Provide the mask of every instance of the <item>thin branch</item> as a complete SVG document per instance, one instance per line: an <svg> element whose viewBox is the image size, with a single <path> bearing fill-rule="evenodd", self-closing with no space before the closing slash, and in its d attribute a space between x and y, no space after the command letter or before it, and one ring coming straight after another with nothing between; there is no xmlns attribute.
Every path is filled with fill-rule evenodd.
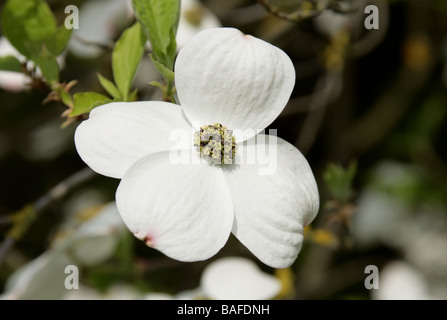
<svg viewBox="0 0 447 320"><path fill-rule="evenodd" d="M0 246L0 266L3 259L4 257L11 247L14 245L15 241L13 238L6 237Z"/></svg>
<svg viewBox="0 0 447 320"><path fill-rule="evenodd" d="M341 13L352 13L358 11L360 7L359 1L357 0L343 1L338 0L333 0L333 1L329 3L328 8L329 8L336 12Z"/></svg>
<svg viewBox="0 0 447 320"><path fill-rule="evenodd" d="M225 18L230 25L238 25L254 23L263 19L270 14L266 11L261 5L255 4L245 7L241 8L237 8L230 11L225 15Z"/></svg>
<svg viewBox="0 0 447 320"><path fill-rule="evenodd" d="M341 144L354 155L362 154L369 150L385 137L402 118L410 107L428 79L434 68L435 64L430 61L424 66L417 70L410 68L406 65L401 66L395 79L386 91L376 101L365 115L350 126L340 137Z"/></svg>
<svg viewBox="0 0 447 320"><path fill-rule="evenodd" d="M323 88L322 92L315 92L309 95L292 98L282 112L279 117L284 117L297 114L313 112L325 107L325 104L317 103L314 102L315 97L326 94L330 93L331 94L329 98L327 103L331 103L336 100L339 96L340 89L336 86L332 92L327 92L327 88Z"/></svg>
<svg viewBox="0 0 447 320"><path fill-rule="evenodd" d="M80 185L92 179L96 175L89 167L85 167L67 178L48 191L49 192L41 197L32 204L25 205L21 210L10 215L13 223L12 227L8 232L4 240L0 246L0 264L1 264L8 250L14 245L16 241L20 240L35 220L50 204L63 198L71 191Z"/></svg>
<svg viewBox="0 0 447 320"><path fill-rule="evenodd" d="M290 13L286 13L281 11L277 8L269 4L268 1L264 0L258 0L258 3L265 7L267 11L279 18L285 20L293 22L298 22L305 19L310 18L312 18L318 16L324 8L310 9L303 9L305 10L299 8L295 11Z"/></svg>
<svg viewBox="0 0 447 320"><path fill-rule="evenodd" d="M4 225L11 224L12 222L12 220L10 216L8 215L4 216L0 216L0 225Z"/></svg>
<svg viewBox="0 0 447 320"><path fill-rule="evenodd" d="M305 120L298 138L296 145L304 155L307 153L313 144L315 140L322 123L326 109L332 98L332 93L338 81L341 81L340 73L333 73L329 72L321 76L318 80L311 100L307 109L314 111L309 113Z"/></svg>
<svg viewBox="0 0 447 320"><path fill-rule="evenodd" d="M113 49L114 43L113 41L109 41L107 44L94 42L87 40L84 39L78 35L74 35L73 38L80 43L86 46L88 46L97 47L97 48L105 51Z"/></svg>
<svg viewBox="0 0 447 320"><path fill-rule="evenodd" d="M378 7L380 14L380 28L378 29L371 30L362 37L355 42L351 43L347 53L349 59L357 59L370 53L374 49L383 41L385 37L388 32L389 26L390 21L389 4L382 0L376 0L372 2Z"/></svg>

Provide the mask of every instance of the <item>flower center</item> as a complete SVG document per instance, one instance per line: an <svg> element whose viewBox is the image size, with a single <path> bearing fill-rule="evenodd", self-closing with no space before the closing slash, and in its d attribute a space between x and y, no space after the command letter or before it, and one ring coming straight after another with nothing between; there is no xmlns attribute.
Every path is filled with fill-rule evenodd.
<svg viewBox="0 0 447 320"><path fill-rule="evenodd" d="M233 131L218 123L214 123L216 124L202 126L199 131L195 132L194 137L194 145L201 154L213 164L232 164L236 153L236 145L235 138L233 135Z"/></svg>

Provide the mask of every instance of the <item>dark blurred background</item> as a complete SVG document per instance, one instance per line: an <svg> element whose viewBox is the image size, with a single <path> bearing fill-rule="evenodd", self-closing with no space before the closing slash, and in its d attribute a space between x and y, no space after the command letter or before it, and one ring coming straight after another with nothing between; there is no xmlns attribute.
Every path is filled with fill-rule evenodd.
<svg viewBox="0 0 447 320"><path fill-rule="evenodd" d="M447 2L442 0L348 1L354 13L335 6L318 15L300 16L303 1L264 1L264 5L252 0L203 0L203 4L215 14L223 26L234 27L278 46L288 54L295 64L297 80L291 99L281 115L269 128L278 129L278 135L299 148L307 158L317 179L321 200L320 212L308 233L301 253L291 269L294 290L287 298L322 299L369 299L377 297L364 287L365 267L372 264L383 270L394 260L404 261L416 269L436 297L447 298L447 209L446 124L447 100ZM36 201L62 180L85 167L74 147L73 136L77 121L62 130L64 105L58 102L41 103L51 91L46 86L17 92L0 89L0 242L4 240L11 226L8 220L9 215ZM99 191L103 202L113 201L118 181L98 175L45 208L20 240L16 241L7 255L20 255L19 263L6 258L0 266L0 293L8 277L18 265L36 257L48 248L48 237L62 220L61 213L72 196L86 189ZM173 261L135 241L132 245L136 258L153 263L147 274L153 289L171 292L193 288L207 262L183 263ZM78 83L72 91L102 91L96 77L97 71L111 79L111 48L97 57L84 59L67 52L60 82L77 79ZM379 29L367 30L363 24L368 15L362 12L366 4L374 4L379 10ZM231 255L252 256L233 237L215 258ZM59 22L63 22L65 6L71 4L81 6L85 1L48 1ZM418 256L418 250L431 250L439 272L435 273L425 268L427 260ZM156 88L142 86L138 98L143 100L156 96ZM434 233L439 241L428 241L429 246L413 245L412 241L423 240ZM399 210L402 202L408 208L392 222L391 217ZM340 183L348 189L342 197L337 193ZM120 274L115 276L129 279L133 276ZM384 199L388 202L382 206L376 204ZM126 24L115 33L117 38ZM267 273L273 271L260 265Z"/></svg>

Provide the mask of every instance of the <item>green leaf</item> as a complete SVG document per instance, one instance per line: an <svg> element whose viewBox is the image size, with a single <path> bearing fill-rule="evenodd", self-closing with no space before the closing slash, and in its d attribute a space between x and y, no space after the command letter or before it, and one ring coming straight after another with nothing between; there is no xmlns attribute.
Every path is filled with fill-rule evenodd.
<svg viewBox="0 0 447 320"><path fill-rule="evenodd" d="M58 82L59 76L59 69L57 61L55 57L44 47L43 47L41 52L37 59L34 59L35 63L39 66L42 72L43 77L44 77L46 82L52 85Z"/></svg>
<svg viewBox="0 0 447 320"><path fill-rule="evenodd" d="M349 200L352 195L352 184L354 179L357 172L357 162L353 159L349 164L347 168L343 168L342 166L332 163L329 164L326 169L323 173L323 177L326 184L331 194L334 199L344 203Z"/></svg>
<svg viewBox="0 0 447 320"><path fill-rule="evenodd" d="M83 114L88 113L94 108L101 105L111 102L112 100L105 96L101 94L93 92L84 92L80 93L73 94L73 103L74 107L69 116L77 116Z"/></svg>
<svg viewBox="0 0 447 320"><path fill-rule="evenodd" d="M8 0L2 11L2 27L3 33L17 50L29 59L34 60L39 56L43 41L47 39L57 31L55 19L47 3L41 0Z"/></svg>
<svg viewBox="0 0 447 320"><path fill-rule="evenodd" d="M3 57L0 57L0 70L7 71L18 72L22 72L22 65L21 63L16 57L12 56L7 56Z"/></svg>
<svg viewBox="0 0 447 320"><path fill-rule="evenodd" d="M131 92L129 96L127 101L136 101L137 96L138 92L138 89L135 89L135 90Z"/></svg>
<svg viewBox="0 0 447 320"><path fill-rule="evenodd" d="M152 81L148 84L150 85L161 89L162 90L166 89L164 87L164 86L157 81Z"/></svg>
<svg viewBox="0 0 447 320"><path fill-rule="evenodd" d="M149 55L154 65L157 70L169 84L174 82L174 72L165 67L163 64L158 61L156 57L152 54Z"/></svg>
<svg viewBox="0 0 447 320"><path fill-rule="evenodd" d="M70 106L73 102L73 99L71 95L63 89L61 89L60 91L59 89L61 100L66 106Z"/></svg>
<svg viewBox="0 0 447 320"><path fill-rule="evenodd" d="M97 73L98 78L102 86L112 97L117 99L121 98L121 95L119 91L116 87L113 82L109 80L104 77L99 73Z"/></svg>
<svg viewBox="0 0 447 320"><path fill-rule="evenodd" d="M56 56L60 55L67 45L72 33L72 29L68 29L63 25L62 25L52 34L48 38L44 40L44 44L49 51L55 56Z"/></svg>
<svg viewBox="0 0 447 320"><path fill-rule="evenodd" d="M8 0L3 8L2 17L2 28L4 34L15 48L29 60L33 61L41 69L44 79L51 85L58 82L59 74L59 67L57 63L56 58L65 48L71 36L71 30L67 30L64 26L57 27L56 20L50 8L46 2L42 0Z"/></svg>
<svg viewBox="0 0 447 320"><path fill-rule="evenodd" d="M165 66L168 70L173 70L174 63L176 52L176 42L175 38L178 25L180 9L180 0L132 0L133 5L137 20L141 23L148 38L152 46L152 48L159 62Z"/></svg>
<svg viewBox="0 0 447 320"><path fill-rule="evenodd" d="M124 31L120 38L115 45L112 55L112 65L115 82L124 100L127 101L130 87L143 54L145 45L147 40L142 29L140 24L138 22Z"/></svg>

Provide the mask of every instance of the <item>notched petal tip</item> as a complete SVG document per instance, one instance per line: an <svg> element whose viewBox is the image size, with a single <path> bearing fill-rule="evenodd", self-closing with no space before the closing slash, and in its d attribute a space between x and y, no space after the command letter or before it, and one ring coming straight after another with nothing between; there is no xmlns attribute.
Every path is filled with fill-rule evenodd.
<svg viewBox="0 0 447 320"><path fill-rule="evenodd" d="M134 231L130 230L134 236L136 238L143 242L149 247L154 247L155 243L153 234L141 232L142 231Z"/></svg>
<svg viewBox="0 0 447 320"><path fill-rule="evenodd" d="M137 162L127 171L118 188L116 195L116 201L121 216L131 232L148 246L153 248L173 259L188 262L204 260L209 258L218 252L225 244L230 234L234 216L231 196L222 173L217 169L207 165L174 164L170 162L168 153L164 152L145 157Z"/></svg>
<svg viewBox="0 0 447 320"><path fill-rule="evenodd" d="M175 79L178 98L186 114L191 121L198 121L202 125L210 123L220 123L234 130L240 130L253 129L255 134L261 131L274 121L286 105L294 88L295 80L295 71L293 63L284 51L261 39L245 34L235 28L217 28L205 30L199 33L194 37L180 50L175 67Z"/></svg>
<svg viewBox="0 0 447 320"><path fill-rule="evenodd" d="M143 239L143 241L147 246L152 247L154 246L154 241L152 236L150 235L146 236Z"/></svg>

